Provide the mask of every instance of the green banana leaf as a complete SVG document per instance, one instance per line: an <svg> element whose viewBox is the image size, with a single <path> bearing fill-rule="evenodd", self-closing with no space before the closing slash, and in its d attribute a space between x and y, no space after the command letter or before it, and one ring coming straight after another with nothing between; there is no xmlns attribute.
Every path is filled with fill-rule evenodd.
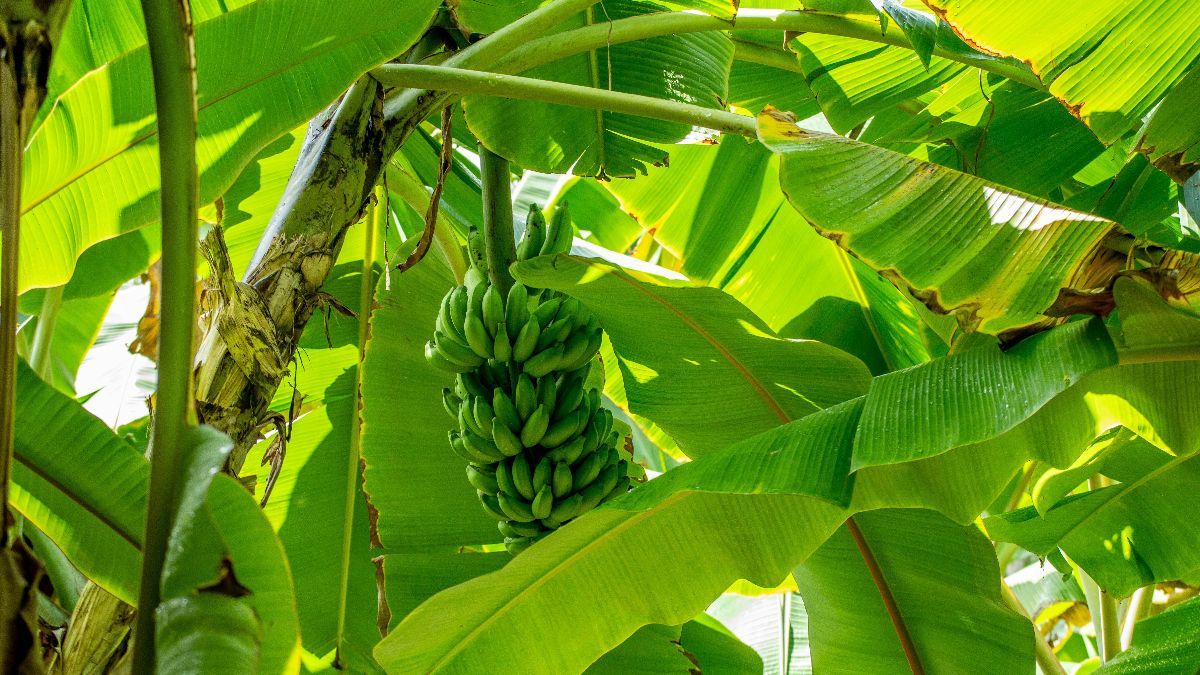
<svg viewBox="0 0 1200 675"><path fill-rule="evenodd" d="M1033 631L1030 621L1004 604L997 581L999 568L992 545L975 527L959 525L932 511L888 509L857 514L855 519L885 577L899 615L890 617L859 550L849 532L843 528L793 572L807 611L814 672L821 673L905 672L910 666L892 623L899 620L905 626L915 648L915 660L931 672L961 672L1006 674L1032 671L1034 656Z"/></svg>
<svg viewBox="0 0 1200 675"><path fill-rule="evenodd" d="M747 60L744 48L735 39L735 59L729 75L729 103L756 114L769 105L777 109L793 113L798 119L805 119L822 112L797 63L794 69L787 70Z"/></svg>
<svg viewBox="0 0 1200 675"><path fill-rule="evenodd" d="M128 603L135 603L138 590L148 464L143 456L72 399L39 379L22 361L17 364L16 432L10 496L13 507L59 546L75 566L90 579Z"/></svg>
<svg viewBox="0 0 1200 675"><path fill-rule="evenodd" d="M863 363L846 353L818 342L781 339L740 303L721 291L660 279L595 261L567 256L541 257L514 266L515 276L526 284L569 292L598 316L617 353L631 411L655 421L691 457L715 451L752 434L863 394L870 377ZM704 425L694 425L696 418L709 421Z"/></svg>
<svg viewBox="0 0 1200 675"><path fill-rule="evenodd" d="M196 25L198 75L200 203L208 203L223 193L245 166L263 147L327 105L360 73L402 51L418 37L438 4L432 0L383 7L365 0L303 9L293 0L263 0ZM70 278L76 259L87 247L153 222L157 209L157 148L148 54L139 46L89 72L61 95L27 145L23 190L21 289L62 284Z"/></svg>
<svg viewBox="0 0 1200 675"><path fill-rule="evenodd" d="M1052 93L1093 129L1101 140L1110 144L1138 122L1193 67L1200 54L1200 7L1190 3L1180 4L1166 0L1132 3L1117 0L1100 0L1084 3L1049 3L1032 0L998 3L985 0L927 0L926 4L947 22L948 26L967 41L986 52L1012 56L1027 63Z"/></svg>
<svg viewBox="0 0 1200 675"><path fill-rule="evenodd" d="M1169 91L1151 117L1138 141L1138 149L1147 155L1154 164L1182 185L1200 170L1200 126L1191 119L1196 107L1200 102L1200 69L1194 68Z"/></svg>
<svg viewBox="0 0 1200 675"><path fill-rule="evenodd" d="M633 672L643 672L650 666L656 673L685 675L694 672L698 663L681 647L681 626L648 625L638 630L620 645L597 660L583 672L589 675L622 675Z"/></svg>
<svg viewBox="0 0 1200 675"><path fill-rule="evenodd" d="M676 143L688 137L693 131L689 125L579 108L470 95L462 100L466 121L472 133L491 150L528 169L550 173L572 173L591 176L628 177L646 173L647 165L665 164L668 153L653 143ZM710 32L658 37L614 46L605 50L571 56L531 70L524 75L541 79L594 87L719 108L726 95L733 48L728 35ZM635 0L608 0L560 26L563 30L662 10L661 6Z"/></svg>
<svg viewBox="0 0 1200 675"><path fill-rule="evenodd" d="M987 518L983 523L993 540L1012 542L1044 557L1061 549L1103 588L1123 598L1146 584L1181 578L1200 569L1200 528L1194 519L1194 497L1200 486L1200 459L1189 457L1172 458L1161 454L1161 458L1153 470L1134 473L1125 482L1067 498L1041 515L1032 507Z"/></svg>
<svg viewBox="0 0 1200 675"><path fill-rule="evenodd" d="M968 69L964 64L938 57L933 58L927 68L913 50L842 37L818 34L806 34L792 40L789 45L796 52L807 82L831 127L839 133L846 133L881 111L938 87Z"/></svg>
<svg viewBox="0 0 1200 675"><path fill-rule="evenodd" d="M1004 353L995 345L954 354L920 366L873 379L855 445L854 468L900 463L930 457L957 447L991 439L1014 427L1086 375L1117 362L1117 354L1100 320L1078 321L1026 340Z"/></svg>
<svg viewBox="0 0 1200 675"><path fill-rule="evenodd" d="M1070 210L975 177L841 137L806 131L777 115L759 115L759 138L782 156L781 185L791 204L818 230L874 268L910 288L935 311L955 313L964 328L992 334L1018 334L1053 322L1047 315L1063 289L1103 287L1125 259L1102 248L1103 237L1120 230L1109 220Z"/></svg>
<svg viewBox="0 0 1200 675"><path fill-rule="evenodd" d="M1178 673L1192 672L1200 667L1200 634L1195 628L1200 619L1200 599L1192 599L1168 609L1160 614L1138 622L1134 631L1131 647L1097 670L1097 675L1174 675Z"/></svg>

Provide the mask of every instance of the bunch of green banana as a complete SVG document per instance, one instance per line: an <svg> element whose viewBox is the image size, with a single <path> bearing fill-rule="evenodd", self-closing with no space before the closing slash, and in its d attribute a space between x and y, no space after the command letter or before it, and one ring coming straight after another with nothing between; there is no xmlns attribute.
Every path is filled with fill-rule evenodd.
<svg viewBox="0 0 1200 675"><path fill-rule="evenodd" d="M509 552L518 553L549 532L629 489L629 459L618 450L620 438L611 413L601 407L599 389L587 386L587 376L603 335L597 319L577 300L549 290L532 289L516 282L506 294L489 281L480 233L473 231L467 242L472 264L462 284L445 295L435 322L435 338L426 344L425 355L431 364L456 375L455 387L443 389L443 405L459 427L448 435L452 450L467 462L467 479L476 489L485 511L497 519ZM548 228L539 209L531 208L522 239L517 246L518 259L568 251L574 230L564 207L557 208Z"/></svg>

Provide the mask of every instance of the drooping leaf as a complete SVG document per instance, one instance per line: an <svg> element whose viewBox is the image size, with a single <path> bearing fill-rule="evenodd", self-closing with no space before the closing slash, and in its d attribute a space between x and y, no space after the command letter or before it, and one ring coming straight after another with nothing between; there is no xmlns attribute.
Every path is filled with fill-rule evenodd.
<svg viewBox="0 0 1200 675"><path fill-rule="evenodd" d="M642 672L652 668L655 673L686 675L693 672L696 665L684 652L679 643L681 630L679 626L666 626L654 624L641 628L618 646L601 657L583 672L589 675L620 675L632 672Z"/></svg>
<svg viewBox="0 0 1200 675"><path fill-rule="evenodd" d="M708 614L703 614L681 626L680 646L696 660L703 671L715 675L765 672L763 661L753 649L744 643L717 620Z"/></svg>
<svg viewBox="0 0 1200 675"><path fill-rule="evenodd" d="M1200 487L1200 461L1195 458L1173 458L1164 455L1152 471L1128 477L1130 481L1067 498L1040 516L1033 507L987 518L984 524L993 540L1013 542L1032 552L1045 556L1060 548L1102 587L1121 597L1149 583L1178 579L1200 568L1200 529L1191 515L1194 511L1194 496Z"/></svg>
<svg viewBox="0 0 1200 675"><path fill-rule="evenodd" d="M862 394L870 377L865 367L854 357L817 342L779 339L738 301L716 289L692 287L621 269L597 261L566 256L541 257L513 267L517 278L530 285L563 291L577 298L599 317L618 355L631 410L656 422L692 457L723 448L736 440ZM696 418L708 420L704 425L695 425Z"/></svg>
<svg viewBox="0 0 1200 675"><path fill-rule="evenodd" d="M885 510L862 513L855 517L899 613L892 618L850 533L843 529L796 569L795 575L809 618L809 637L815 673L906 672L910 666L892 623L900 621L914 645L916 661L932 671L1008 674L1032 670L1033 658L1033 631L1029 621L1006 606L1000 596L999 569L992 546L975 527L959 525L934 512L917 510Z"/></svg>
<svg viewBox="0 0 1200 675"><path fill-rule="evenodd" d="M792 205L816 228L873 267L907 286L935 310L956 313L964 327L992 334L1016 333L1051 322L1047 315L1063 289L1102 287L1125 261L1102 247L1104 237L1118 228L1112 222L1037 199L972 176L836 136L805 131L777 115L759 115L760 138L782 156L781 184Z"/></svg>
<svg viewBox="0 0 1200 675"><path fill-rule="evenodd" d="M391 58L418 38L438 3L427 0L382 8L371 2L301 9L294 0L261 0L238 11L215 16L195 26L198 74L200 203L208 203L224 192L248 161L270 142L320 110L367 68ZM92 245L153 222L157 209L157 145L148 57L145 47L138 47L93 70L63 94L27 146L23 184L23 232L27 245L22 247L20 289L65 284L80 253Z"/></svg>
<svg viewBox="0 0 1200 675"><path fill-rule="evenodd" d="M750 597L726 593L713 603L708 611L744 642L753 647L762 660L761 672L783 675L812 675L812 668L808 637L808 619L802 599L797 592L791 591L781 594Z"/></svg>
<svg viewBox="0 0 1200 675"><path fill-rule="evenodd" d="M13 507L58 545L72 562L87 577L127 602L135 602L138 589L146 491L149 472L145 458L69 397L40 380L22 361L17 364L16 442L10 494Z"/></svg>
<svg viewBox="0 0 1200 675"><path fill-rule="evenodd" d="M1177 83L1200 55L1200 6L1161 0L1132 4L1121 0L1101 0L1085 3L1046 3L1033 0L999 3L982 0L926 0L926 4L946 20L950 28L983 51L1016 57L1028 63L1048 89L1095 131L1101 140L1110 144L1136 123Z"/></svg>

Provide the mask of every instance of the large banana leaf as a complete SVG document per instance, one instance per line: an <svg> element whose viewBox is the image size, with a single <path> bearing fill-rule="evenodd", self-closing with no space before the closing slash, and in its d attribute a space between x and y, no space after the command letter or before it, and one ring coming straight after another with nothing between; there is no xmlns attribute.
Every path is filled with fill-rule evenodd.
<svg viewBox="0 0 1200 675"><path fill-rule="evenodd" d="M721 291L659 279L592 260L557 255L520 263L514 268L517 278L530 285L570 292L599 317L617 352L631 411L650 418L677 441L683 451L692 457L719 450L742 438L862 394L870 378L867 369L855 357L818 342L781 339L740 303ZM708 420L705 425L695 425L696 419Z"/></svg>
<svg viewBox="0 0 1200 675"><path fill-rule="evenodd" d="M793 573L807 609L814 672L844 674L906 672L910 667L891 622L901 620L915 646L915 659L930 672L1013 673L1030 672L1033 661L1033 633L1031 623L1004 604L997 581L999 569L993 547L975 527L958 525L938 514L920 510L878 510L860 514L854 519L870 543L871 553L884 573L899 616L893 620L876 589L858 548L846 529L839 531Z"/></svg>
<svg viewBox="0 0 1200 675"><path fill-rule="evenodd" d="M1099 0L1083 3L1050 3L1032 0L998 3L987 0L924 0L966 41L985 51L1015 57L1027 63L1051 92L1091 127L1104 142L1111 143L1139 121L1200 57L1200 5L1162 0L1132 3L1121 0Z"/></svg>
<svg viewBox="0 0 1200 675"><path fill-rule="evenodd" d="M365 70L394 56L418 38L438 4L433 0L384 6L365 0L335 5L288 0L263 0L196 25L196 43L198 72L200 201L207 204L225 191L248 161L268 143L319 111ZM62 94L28 144L24 169L21 289L66 283L79 254L91 245L153 222L158 209L156 136L148 58L146 47L138 47L91 71Z"/></svg>
<svg viewBox="0 0 1200 675"><path fill-rule="evenodd" d="M1138 622L1134 631L1132 646L1096 671L1097 675L1171 675L1196 671L1200 666L1200 632L1195 629L1200 620L1200 599L1193 599L1170 608L1159 615Z"/></svg>
<svg viewBox="0 0 1200 675"><path fill-rule="evenodd" d="M1056 205L975 177L841 137L805 131L780 116L765 113L759 116L760 139L782 156L781 184L792 205L817 229L872 266L910 288L934 310L956 313L964 327L994 334L1015 333L1051 322L1047 315L1063 289L1103 287L1125 259L1102 248L1103 237L1118 229L1113 222Z"/></svg>
<svg viewBox="0 0 1200 675"><path fill-rule="evenodd" d="M143 456L70 398L39 379L24 363L18 363L17 373L16 442L11 484L12 506L57 544L83 574L128 603L137 601L146 491L149 469Z"/></svg>
<svg viewBox="0 0 1200 675"><path fill-rule="evenodd" d="M666 163L667 152L651 143L676 143L693 132L689 125L579 108L468 95L463 101L466 120L472 132L490 149L526 168L544 172L598 176L629 177L646 172L647 165ZM658 37L565 58L525 73L530 77L650 96L718 108L726 96L733 46L726 34L711 32ZM663 10L661 6L637 0L608 0L560 27L566 29Z"/></svg>

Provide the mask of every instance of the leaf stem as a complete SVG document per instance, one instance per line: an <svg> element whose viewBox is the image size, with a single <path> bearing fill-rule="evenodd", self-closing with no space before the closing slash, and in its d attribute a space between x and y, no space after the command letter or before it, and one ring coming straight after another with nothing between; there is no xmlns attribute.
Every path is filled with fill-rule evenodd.
<svg viewBox="0 0 1200 675"><path fill-rule="evenodd" d="M540 35L574 15L586 10L600 0L553 0L504 27L446 60L443 65L464 68L473 68L492 64L528 42L532 36ZM384 113L389 125L388 139L397 144L411 132L411 126L423 120L429 111L442 107L454 97L443 92L408 90L385 104ZM402 129L392 129L394 121L400 121Z"/></svg>
<svg viewBox="0 0 1200 675"><path fill-rule="evenodd" d="M8 544L8 528L9 480L14 447L16 358L17 346L17 316L19 237L23 135L21 121L20 92L14 60L20 57L15 49L3 49L0 60L0 551ZM7 36L7 27L0 27L0 40Z"/></svg>
<svg viewBox="0 0 1200 675"><path fill-rule="evenodd" d="M1065 669L1045 640L1037 632L1036 626L1032 626L1034 633L1035 659L1042 672L1046 675L1067 675ZM1029 620L1029 615L1015 595L1011 588L1002 578L1001 583L1002 596L1007 605L1022 616Z"/></svg>
<svg viewBox="0 0 1200 675"><path fill-rule="evenodd" d="M154 83L159 141L161 189L162 257L161 312L159 342L159 373L152 432L150 477L136 633L132 666L133 673L156 672L155 619L160 597L160 579L180 485L180 460L187 441L189 423L194 417L191 400L197 225L197 172L195 154L197 114L194 51L190 10L187 0L142 0Z"/></svg>
<svg viewBox="0 0 1200 675"><path fill-rule="evenodd" d="M908 631L895 599L871 550L862 533L853 518L848 518L845 524L855 543L877 588L896 633L908 664L913 675L924 675L924 669L914 643Z"/></svg>
<svg viewBox="0 0 1200 675"><path fill-rule="evenodd" d="M530 40L511 51L497 68L504 72L522 72L530 68L575 54L617 44L667 35L717 31L767 30L812 33L844 37L910 49L912 44L899 28L891 23L885 32L877 21L804 10L798 11L744 9L739 11L732 22L703 14L688 12L664 12L640 15L557 33ZM1046 89L1039 79L1023 64L1013 59L1000 58L974 51L952 50L935 45L933 55L997 74L1035 89Z"/></svg>
<svg viewBox="0 0 1200 675"><path fill-rule="evenodd" d="M438 214L438 224L434 233L434 242L460 284L463 280L467 267L467 263L460 244L454 232L453 226L442 208ZM388 178L388 187L394 192L411 208L418 213L425 213L429 206L430 196L425 186L407 171L393 165L389 167Z"/></svg>
<svg viewBox="0 0 1200 675"><path fill-rule="evenodd" d="M478 146L481 163L484 231L489 275L491 281L501 293L505 298L514 281L508 267L516 260L511 191L511 176L508 160L490 151L481 142ZM449 142L449 138L442 141Z"/></svg>
<svg viewBox="0 0 1200 675"><path fill-rule="evenodd" d="M1131 646L1137 622L1144 617L1152 605L1155 586L1151 584L1137 589L1131 596L1121 628L1121 649L1125 650Z"/></svg>
<svg viewBox="0 0 1200 675"><path fill-rule="evenodd" d="M386 85L416 87L454 92L460 94L478 94L599 109L676 122L754 138L757 132L754 118L725 111L651 97L511 75L499 74L440 66L389 64L373 70L372 74Z"/></svg>

